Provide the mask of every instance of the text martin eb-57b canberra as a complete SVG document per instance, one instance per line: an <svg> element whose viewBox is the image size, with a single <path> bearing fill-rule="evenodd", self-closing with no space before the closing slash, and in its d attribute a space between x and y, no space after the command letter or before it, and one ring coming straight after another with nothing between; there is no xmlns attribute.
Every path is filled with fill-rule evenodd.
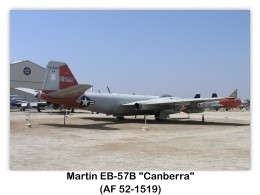
<svg viewBox="0 0 260 195"><path fill-rule="evenodd" d="M134 115L154 115L156 119L165 119L171 114L178 113L182 111L188 113L198 113L203 112L206 107L206 103L209 102L217 101L227 107L235 108L241 106L241 100L236 98L236 93L232 93L229 97L203 98L195 98L185 99L169 96L157 96L135 95L128 94L106 93L92 93L90 92L85 94L85 91L91 87L91 85L85 84L78 84L75 78L66 63L52 61L48 63L45 78L41 92L32 89L22 88L16 88L18 89L33 94L37 97L50 103L62 105L66 108L82 108L93 112L104 113L108 115L112 115L120 119L125 116Z"/></svg>

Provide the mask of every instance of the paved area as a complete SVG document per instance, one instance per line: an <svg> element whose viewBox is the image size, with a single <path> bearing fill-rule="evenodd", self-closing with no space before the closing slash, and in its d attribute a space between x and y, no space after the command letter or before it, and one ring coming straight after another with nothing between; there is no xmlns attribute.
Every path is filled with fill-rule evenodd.
<svg viewBox="0 0 260 195"><path fill-rule="evenodd" d="M183 113L171 115L171 119L163 121L155 121L152 116L148 116L147 125L150 131L142 131L144 124L143 116L133 117L126 117L125 120L119 121L112 117L101 114L93 114L79 110L66 118L66 124L64 127L64 117L63 113L54 113L50 114L45 111L39 114L35 111L31 111L29 122L30 122L33 128L25 128L26 113L18 111L10 111L10 170L80 170L84 171L119 170L156 170L160 171L191 170L246 170L250 169L250 151L251 147L250 138L250 111L219 111L221 112L210 111L204 112L205 123L201 122L202 114L191 114L189 119L187 114Z"/></svg>

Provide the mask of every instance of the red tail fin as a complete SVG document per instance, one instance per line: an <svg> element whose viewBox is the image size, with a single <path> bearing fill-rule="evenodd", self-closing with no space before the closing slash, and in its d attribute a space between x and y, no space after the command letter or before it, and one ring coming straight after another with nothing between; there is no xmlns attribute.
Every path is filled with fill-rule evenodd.
<svg viewBox="0 0 260 195"><path fill-rule="evenodd" d="M47 66L46 74L45 77L43 85L42 90L44 93L47 93L70 87L78 84L75 78L69 68L67 64L63 62L60 62L50 61Z"/></svg>
<svg viewBox="0 0 260 195"><path fill-rule="evenodd" d="M69 68L65 63L64 65L60 66L59 69L60 80L59 85L59 89L64 89L78 84L77 80L75 78Z"/></svg>

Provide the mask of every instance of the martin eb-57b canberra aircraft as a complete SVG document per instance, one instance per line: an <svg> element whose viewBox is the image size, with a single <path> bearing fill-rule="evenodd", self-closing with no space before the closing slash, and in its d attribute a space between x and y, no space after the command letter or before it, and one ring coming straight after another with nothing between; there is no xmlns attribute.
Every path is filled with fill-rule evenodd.
<svg viewBox="0 0 260 195"><path fill-rule="evenodd" d="M106 93L95 93L89 92L85 94L85 91L92 86L88 84L78 84L75 78L66 63L52 61L48 63L45 78L42 89L42 91L37 91L32 89L22 88L16 88L18 89L33 94L37 97L50 103L62 105L66 108L80 108L99 113L103 113L117 117L118 119L122 119L126 116L133 115L154 115L156 119L163 119L168 118L170 114L178 113L182 111L188 113L200 113L204 111L205 107L205 103L215 101L217 101L227 107L238 107L242 104L240 100L233 96L227 97L205 98L194 98L186 99L170 96L159 96L137 95L128 94Z"/></svg>

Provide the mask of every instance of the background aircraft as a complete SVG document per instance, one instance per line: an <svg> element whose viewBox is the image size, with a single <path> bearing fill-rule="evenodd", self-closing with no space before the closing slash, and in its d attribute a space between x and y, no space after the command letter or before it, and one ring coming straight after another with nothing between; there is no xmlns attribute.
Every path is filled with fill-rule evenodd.
<svg viewBox="0 0 260 195"><path fill-rule="evenodd" d="M10 95L10 106L17 106L18 107L21 102L24 101L23 98L17 95Z"/></svg>
<svg viewBox="0 0 260 195"><path fill-rule="evenodd" d="M250 110L250 100L248 99L244 99L246 100L243 100L241 105L240 108L241 110L245 109L246 110Z"/></svg>
<svg viewBox="0 0 260 195"><path fill-rule="evenodd" d="M228 97L200 98L200 97L184 99L170 96L157 96L137 95L129 94L105 93L83 93L92 86L88 84L78 84L75 78L66 63L52 61L48 63L45 78L43 85L42 91L39 92L32 89L22 88L16 88L29 93L35 94L36 97L51 103L62 105L67 108L80 108L99 113L103 113L117 117L118 119L122 119L126 116L133 115L154 115L156 119L163 119L168 118L170 114L174 114L183 111L189 113L200 113L204 111L206 102L218 101L224 105L230 105L235 103L241 104L240 100L233 97Z"/></svg>
<svg viewBox="0 0 260 195"><path fill-rule="evenodd" d="M10 108L14 108L16 107L20 108L21 111L25 111L25 109L32 108L37 109L39 113L40 111L40 110L45 108L46 105L47 107L47 103L45 102L32 102L26 101L21 97L17 95L10 95Z"/></svg>

